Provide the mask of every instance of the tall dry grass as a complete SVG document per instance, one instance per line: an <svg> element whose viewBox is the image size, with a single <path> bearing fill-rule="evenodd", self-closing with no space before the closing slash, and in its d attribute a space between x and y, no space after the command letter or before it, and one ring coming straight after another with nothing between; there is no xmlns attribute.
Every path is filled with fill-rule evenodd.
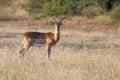
<svg viewBox="0 0 120 80"><path fill-rule="evenodd" d="M32 29L26 28L16 28L7 27L7 31L5 27L4 28L0 28L1 35L0 36L0 80L119 80L120 78L120 50L120 33L111 33L95 31L89 32L82 31L76 30L67 30L61 29L61 38L58 44L52 48L52 50L51 61L48 61L48 58L44 47L39 48L37 47L31 47L25 55L25 59L24 61L19 58L19 52L22 47L22 43L20 38L19 36L7 37L1 34L6 33L9 32L14 33L14 31L19 33L22 32L26 31L30 31ZM55 31L52 29L44 29L38 28L37 31L43 31L41 32L51 31ZM2 31L5 30L6 32ZM13 35L8 35L11 36Z"/></svg>

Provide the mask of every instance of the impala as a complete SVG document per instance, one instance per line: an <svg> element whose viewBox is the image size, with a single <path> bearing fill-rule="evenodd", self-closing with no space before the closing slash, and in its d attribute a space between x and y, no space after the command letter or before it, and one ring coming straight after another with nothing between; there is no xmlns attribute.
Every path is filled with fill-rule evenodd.
<svg viewBox="0 0 120 80"><path fill-rule="evenodd" d="M55 26L55 32L53 33L49 32L45 33L39 32L26 32L22 34L22 38L23 40L24 46L19 53L21 58L22 56L24 59L24 56L27 50L32 46L41 46L39 47L43 46L46 46L46 50L48 54L48 59L50 60L51 51L51 47L55 45L57 45L55 44L59 41L60 37L60 26L61 26L65 23L62 21L66 18L64 17L58 21L55 21L57 20L53 17L51 18L54 20L49 22Z"/></svg>

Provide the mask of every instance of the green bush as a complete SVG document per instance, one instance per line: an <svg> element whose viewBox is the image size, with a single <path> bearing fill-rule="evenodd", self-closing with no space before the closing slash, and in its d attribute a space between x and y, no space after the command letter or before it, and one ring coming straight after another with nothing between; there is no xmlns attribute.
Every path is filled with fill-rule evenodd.
<svg viewBox="0 0 120 80"><path fill-rule="evenodd" d="M97 9L94 7L89 7L84 10L83 11L83 16L87 17L88 18L93 18L97 16L105 13L106 12L102 9Z"/></svg>
<svg viewBox="0 0 120 80"><path fill-rule="evenodd" d="M97 15L95 11L96 10L90 9L85 9L83 13L85 17L86 16L88 18L93 18Z"/></svg>
<svg viewBox="0 0 120 80"><path fill-rule="evenodd" d="M93 17L106 13L108 13L108 15L110 11L110 14L110 15L112 19L114 19L118 20L119 19L118 17L119 15L119 8L120 6L117 5L120 5L120 0L15 0L17 1L11 0L0 0L0 18L4 19L5 18L6 20L6 17L9 18L13 17L17 18L18 16L18 19L22 17L22 18L29 17L37 19L41 18L41 16L48 16L52 15L57 16L63 16L61 15L68 16L76 16L74 15L82 16L86 16L88 18L95 18ZM4 14L5 16L3 16ZM115 18L118 18L118 19L117 19ZM7 16L8 14L8 17Z"/></svg>
<svg viewBox="0 0 120 80"><path fill-rule="evenodd" d="M69 4L67 0L52 0L50 3L44 5L43 12L44 14L46 14L46 15L72 15L74 13L72 12L73 6L74 8L77 6L74 6L75 3L75 0L69 0ZM74 4L73 3L74 3Z"/></svg>
<svg viewBox="0 0 120 80"><path fill-rule="evenodd" d="M44 0L29 0L28 7L28 11L31 13L37 13L41 12L42 8L44 4Z"/></svg>
<svg viewBox="0 0 120 80"><path fill-rule="evenodd" d="M0 7L5 7L11 5L11 2L13 1L9 0L0 0Z"/></svg>
<svg viewBox="0 0 120 80"><path fill-rule="evenodd" d="M110 17L114 20L116 21L120 21L120 5L119 5L113 9L110 14Z"/></svg>
<svg viewBox="0 0 120 80"><path fill-rule="evenodd" d="M29 12L32 13L39 13L47 15L76 15L80 14L80 11L85 8L95 4L95 1L97 0L68 0L70 1L66 0L28 0L30 1L29 4Z"/></svg>

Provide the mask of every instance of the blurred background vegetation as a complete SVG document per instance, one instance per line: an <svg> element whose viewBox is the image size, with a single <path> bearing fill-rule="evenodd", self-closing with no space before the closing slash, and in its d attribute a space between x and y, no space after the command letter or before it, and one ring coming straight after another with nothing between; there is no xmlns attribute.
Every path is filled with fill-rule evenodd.
<svg viewBox="0 0 120 80"><path fill-rule="evenodd" d="M83 16L89 18L94 18L96 16L103 15L107 15L111 17L111 19L115 20L116 21L120 21L120 0L0 0L0 20L10 20L27 19L39 19L43 16L48 16L52 15L57 16Z"/></svg>

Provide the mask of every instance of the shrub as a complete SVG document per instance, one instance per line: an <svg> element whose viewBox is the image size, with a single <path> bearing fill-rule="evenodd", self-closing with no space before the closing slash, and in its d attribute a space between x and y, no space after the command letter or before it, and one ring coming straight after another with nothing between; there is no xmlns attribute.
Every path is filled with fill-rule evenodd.
<svg viewBox="0 0 120 80"><path fill-rule="evenodd" d="M41 12L42 8L42 7L44 4L44 0L29 0L28 7L29 7L28 11L31 13L37 13Z"/></svg>
<svg viewBox="0 0 120 80"><path fill-rule="evenodd" d="M30 0L29 6L29 10L31 14L32 12L37 13L41 13L47 15L75 15L80 14L80 11L85 8L95 4L95 0L69 0L69 3L68 0Z"/></svg>
<svg viewBox="0 0 120 80"><path fill-rule="evenodd" d="M0 0L0 7L5 7L11 5L11 2L13 1L9 0Z"/></svg>
<svg viewBox="0 0 120 80"><path fill-rule="evenodd" d="M89 7L83 10L83 16L86 16L88 18L94 18L94 17L105 13L105 11L101 9L97 9L94 7Z"/></svg>
<svg viewBox="0 0 120 80"><path fill-rule="evenodd" d="M119 5L113 9L110 13L110 17L114 20L116 21L120 21L120 5Z"/></svg>
<svg viewBox="0 0 120 80"><path fill-rule="evenodd" d="M76 0L69 0L69 4L67 0L53 0L49 3L44 5L44 6L43 10L44 14L49 15L72 15L72 12L73 6L76 7L74 6L75 2L74 1ZM74 4L73 5L73 3L74 3Z"/></svg>

